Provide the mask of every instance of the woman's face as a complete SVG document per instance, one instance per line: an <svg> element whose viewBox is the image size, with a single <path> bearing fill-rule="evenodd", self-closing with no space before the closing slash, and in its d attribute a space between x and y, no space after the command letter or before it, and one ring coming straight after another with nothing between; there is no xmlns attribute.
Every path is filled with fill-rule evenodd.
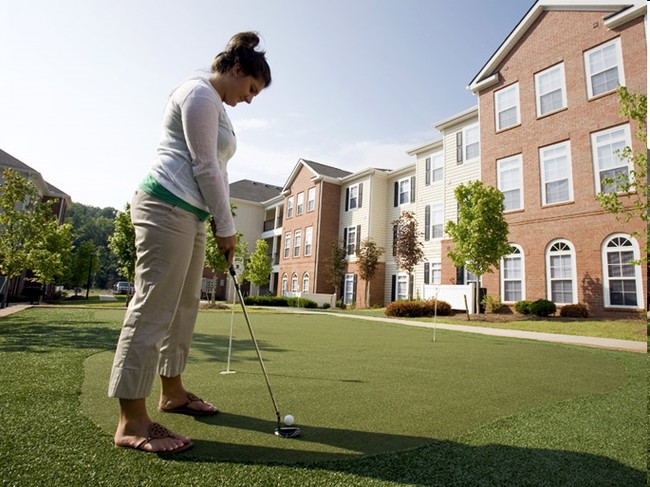
<svg viewBox="0 0 650 487"><path fill-rule="evenodd" d="M249 75L245 75L241 70L239 65L235 65L230 72L228 87L225 94L224 103L234 107L241 102L251 103L254 97L258 95L263 90L265 86L264 82Z"/></svg>

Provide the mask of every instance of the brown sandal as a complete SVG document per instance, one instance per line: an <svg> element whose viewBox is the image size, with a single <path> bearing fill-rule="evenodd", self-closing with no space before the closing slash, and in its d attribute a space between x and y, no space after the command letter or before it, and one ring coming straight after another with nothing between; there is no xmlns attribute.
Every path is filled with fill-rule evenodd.
<svg viewBox="0 0 650 487"><path fill-rule="evenodd" d="M207 411L194 409L189 407L192 402L196 402L198 401L206 404L205 401L194 394L190 392L187 392L187 401L183 405L173 408L166 409L160 408L160 411L166 413L182 414L192 416L212 416L217 414L220 412L216 407L214 411Z"/></svg>
<svg viewBox="0 0 650 487"><path fill-rule="evenodd" d="M172 450L163 450L159 451L151 450L146 450L144 446L154 440L168 438L177 438L177 436L168 429L158 423L153 422L149 425L148 430L147 437L134 446L126 445L121 445L115 444L116 447L125 448L131 448L148 453L165 454L173 454L182 452L187 450L193 446L192 441Z"/></svg>

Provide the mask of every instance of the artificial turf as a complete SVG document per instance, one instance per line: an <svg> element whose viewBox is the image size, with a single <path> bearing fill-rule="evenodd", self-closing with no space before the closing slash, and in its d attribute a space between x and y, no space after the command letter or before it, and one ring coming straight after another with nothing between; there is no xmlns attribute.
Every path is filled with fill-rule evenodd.
<svg viewBox="0 0 650 487"><path fill-rule="evenodd" d="M203 421L172 415L154 415L168 426L193 437L196 447L169 460L111 447L116 410L115 401L105 398L106 380L121 316L119 311L33 309L0 320L0 358L3 364L0 423L0 475L6 485L173 485L180 482L189 485L645 485L647 442L646 356L440 331L434 344L429 330L385 324L311 316L253 314L252 319L282 412L294 414L304 434L298 440L282 440L272 435L275 414L243 323L238 315L231 366L238 374L219 375L225 367L229 313L201 312L191 362L184 377L188 386L224 410L219 416Z"/></svg>

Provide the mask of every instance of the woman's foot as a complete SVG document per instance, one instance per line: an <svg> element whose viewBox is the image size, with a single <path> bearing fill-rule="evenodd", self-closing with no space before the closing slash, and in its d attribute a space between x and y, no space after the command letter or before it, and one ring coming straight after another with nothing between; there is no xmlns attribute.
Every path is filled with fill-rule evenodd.
<svg viewBox="0 0 650 487"><path fill-rule="evenodd" d="M160 412L183 414L193 416L211 416L217 414L219 411L215 406L207 402L190 392L183 391L183 394L177 394L173 396L161 394L159 405Z"/></svg>
<svg viewBox="0 0 650 487"><path fill-rule="evenodd" d="M116 447L137 449L146 452L163 454L176 453L189 449L193 444L189 438L172 432L160 424L149 421L148 424L131 422L125 423L120 422L114 437L114 443Z"/></svg>

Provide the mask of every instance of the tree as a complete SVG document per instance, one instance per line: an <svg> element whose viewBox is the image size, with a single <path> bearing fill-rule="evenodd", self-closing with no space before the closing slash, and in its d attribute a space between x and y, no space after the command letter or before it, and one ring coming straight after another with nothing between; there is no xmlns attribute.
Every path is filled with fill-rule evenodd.
<svg viewBox="0 0 650 487"><path fill-rule="evenodd" d="M118 212L115 218L113 235L110 236L108 244L109 248L118 260L118 268L124 277L132 284L135 274L136 251L135 242L135 230L130 217L130 205L127 204L124 212Z"/></svg>
<svg viewBox="0 0 650 487"><path fill-rule="evenodd" d="M647 236L648 214L649 209L648 202L649 191L647 178L648 174L648 151L643 151L636 153L628 146L617 152L618 157L632 166L630 173L622 172L615 177L607 177L602 179L601 186L615 191L600 192L596 197L601 207L606 211L615 215L617 220L627 222L633 219L640 218L644 223L642 233L632 231L632 236L639 238L644 244L641 260L633 262L639 265L643 260L647 262L649 249ZM620 114L637 122L635 137L647 148L647 96L643 94L632 94L624 87L620 87L618 91L620 102Z"/></svg>
<svg viewBox="0 0 650 487"><path fill-rule="evenodd" d="M97 257L97 249L92 241L85 241L80 244L73 256L71 270L69 274L69 283L75 290L75 297L77 294L77 289L87 285L87 295L91 279L98 270L100 263Z"/></svg>
<svg viewBox="0 0 650 487"><path fill-rule="evenodd" d="M38 281L47 286L57 283L67 274L71 264L71 253L73 248L71 226L68 224L59 225L55 218L44 215L45 219L43 233L43 239L35 242L33 247L29 252L30 267ZM47 287L51 290L52 286Z"/></svg>
<svg viewBox="0 0 650 487"><path fill-rule="evenodd" d="M244 278L253 284L259 287L263 286L269 283L272 270L272 263L268 253L268 245L266 241L262 239L256 240L256 249L252 254L244 272Z"/></svg>
<svg viewBox="0 0 650 487"><path fill-rule="evenodd" d="M370 282L373 278L376 272L380 257L384 254L384 249L380 247L369 237L362 241L356 253L357 257L357 267L360 278L366 281L366 290L365 303L367 308L369 306L370 288Z"/></svg>
<svg viewBox="0 0 650 487"><path fill-rule="evenodd" d="M460 184L455 190L455 196L459 206L458 222L448 221L445 230L452 239L456 248L447 253L457 267L465 266L468 270L477 275L479 284L482 275L488 272L493 272L492 268L498 265L502 257L512 253L512 248L508 243L508 225L503 216L504 206L504 196L496 187L484 186L481 181L472 181L466 184ZM476 303L479 301L479 285L476 289Z"/></svg>
<svg viewBox="0 0 650 487"><path fill-rule="evenodd" d="M339 291L341 287L342 280L345 274L347 267L347 260L346 262L347 251L341 242L337 241L330 242L330 256L327 260L326 264L327 274L327 283L332 286L337 298L339 297Z"/></svg>
<svg viewBox="0 0 650 487"><path fill-rule="evenodd" d="M217 276L219 272L228 274L229 270L225 256L217 244L212 229L211 223L209 220L206 224L206 248L205 265L213 271L213 280L212 291L210 300L213 305L215 302L215 295L214 291L216 287ZM247 242L243 241L241 232L236 234L237 242L234 257L242 258L245 262L248 253ZM235 208L231 205L231 211Z"/></svg>
<svg viewBox="0 0 650 487"><path fill-rule="evenodd" d="M422 235L418 230L418 222L413 213L409 211L403 211L399 219L392 221L395 229L395 261L398 267L407 272L410 284L413 273L418 264L424 259L423 245L420 239ZM408 295L409 299L412 299L412 288L409 284Z"/></svg>
<svg viewBox="0 0 650 487"><path fill-rule="evenodd" d="M17 171L6 169L3 173L4 180L0 188L0 274L4 275L10 280L19 276L26 270L33 270L49 281L64 273L65 253L69 251L65 236L69 230L66 226L60 230L48 202L43 202L33 182L27 180ZM6 284L2 298L1 306L5 307L10 287ZM43 255L49 251L54 254L47 256Z"/></svg>

